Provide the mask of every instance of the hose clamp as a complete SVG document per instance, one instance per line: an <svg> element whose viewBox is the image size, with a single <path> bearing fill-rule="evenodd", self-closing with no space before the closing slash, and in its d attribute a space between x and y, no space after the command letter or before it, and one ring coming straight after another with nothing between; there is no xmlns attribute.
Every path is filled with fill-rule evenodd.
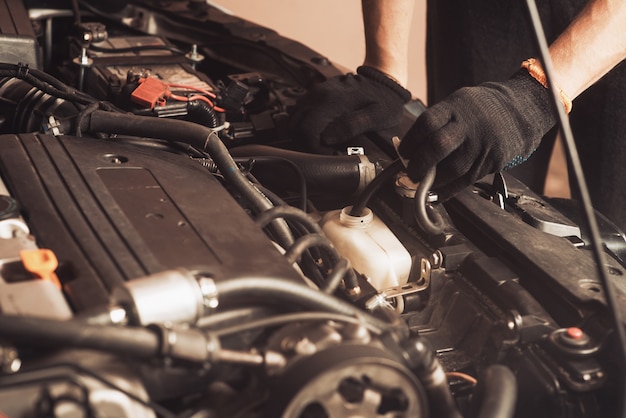
<svg viewBox="0 0 626 418"><path fill-rule="evenodd" d="M360 161L358 165L359 173L359 184L357 192L359 193L363 191L370 182L373 181L377 174L376 169L376 165L369 160L366 155L358 155Z"/></svg>
<svg viewBox="0 0 626 418"><path fill-rule="evenodd" d="M217 288L215 282L212 278L201 275L197 276L197 280L200 291L202 295L202 303L204 307L206 313L210 312L216 309L219 304Z"/></svg>

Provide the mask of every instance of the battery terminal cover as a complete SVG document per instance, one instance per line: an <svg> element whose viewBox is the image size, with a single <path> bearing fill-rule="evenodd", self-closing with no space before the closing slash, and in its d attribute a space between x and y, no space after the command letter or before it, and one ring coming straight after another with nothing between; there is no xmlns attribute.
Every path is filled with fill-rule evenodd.
<svg viewBox="0 0 626 418"><path fill-rule="evenodd" d="M131 97L132 101L142 106L152 109L156 106L161 106L165 105L167 95L169 91L169 87L163 82L153 77L139 78L139 86L132 92Z"/></svg>

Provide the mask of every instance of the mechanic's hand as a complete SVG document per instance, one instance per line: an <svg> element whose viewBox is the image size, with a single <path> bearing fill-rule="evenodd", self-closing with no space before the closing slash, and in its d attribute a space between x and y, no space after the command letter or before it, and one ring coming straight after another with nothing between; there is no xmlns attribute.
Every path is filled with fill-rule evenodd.
<svg viewBox="0 0 626 418"><path fill-rule="evenodd" d="M437 165L437 175L433 187L442 201L447 199L485 175L515 166L526 160L535 150L543 137L553 126L556 120L548 91L524 70L520 70L510 79L504 82L485 83L476 87L462 88L427 110L420 116L402 140L398 150L401 156L408 159L407 174L414 181L421 181L430 167Z"/></svg>
<svg viewBox="0 0 626 418"><path fill-rule="evenodd" d="M400 122L403 107L411 98L410 92L381 72L371 67L362 66L357 69L357 74L349 74L332 78L315 86L298 102L290 124L291 134L295 140L303 141L310 150L323 153L332 153L333 146L340 145L361 134L391 128Z"/></svg>

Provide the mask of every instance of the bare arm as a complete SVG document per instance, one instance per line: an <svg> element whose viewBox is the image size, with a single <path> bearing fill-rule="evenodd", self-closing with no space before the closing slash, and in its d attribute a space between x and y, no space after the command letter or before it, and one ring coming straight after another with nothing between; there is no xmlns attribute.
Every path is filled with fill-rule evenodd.
<svg viewBox="0 0 626 418"><path fill-rule="evenodd" d="M572 100L605 74L626 57L626 0L591 0L575 20L566 30L550 47L550 53L554 65L556 82Z"/></svg>
<svg viewBox="0 0 626 418"><path fill-rule="evenodd" d="M366 45L366 56L363 64L376 68L397 81L402 85L406 85L408 80L408 51L411 23L414 5L414 0L362 0L363 17Z"/></svg>

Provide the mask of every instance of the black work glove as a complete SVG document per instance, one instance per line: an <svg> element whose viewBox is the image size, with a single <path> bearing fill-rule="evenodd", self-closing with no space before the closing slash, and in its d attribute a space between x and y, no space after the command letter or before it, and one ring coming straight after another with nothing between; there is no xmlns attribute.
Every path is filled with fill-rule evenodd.
<svg viewBox="0 0 626 418"><path fill-rule="evenodd" d="M362 134L387 129L399 124L402 114L402 108L411 98L410 92L381 72L371 67L362 66L357 69L357 74L349 74L335 77L315 86L298 102L290 123L291 136L297 141L301 141L312 151L323 153L332 153L334 146L341 145Z"/></svg>
<svg viewBox="0 0 626 418"><path fill-rule="evenodd" d="M433 188L442 200L446 200L485 175L515 166L526 160L535 150L546 133L554 126L556 119L548 90L522 69L507 81L485 83L475 87L462 88L427 110L418 118L401 142L398 150L401 156L408 159L407 174L414 181L420 181L432 166L437 166L437 173Z"/></svg>

